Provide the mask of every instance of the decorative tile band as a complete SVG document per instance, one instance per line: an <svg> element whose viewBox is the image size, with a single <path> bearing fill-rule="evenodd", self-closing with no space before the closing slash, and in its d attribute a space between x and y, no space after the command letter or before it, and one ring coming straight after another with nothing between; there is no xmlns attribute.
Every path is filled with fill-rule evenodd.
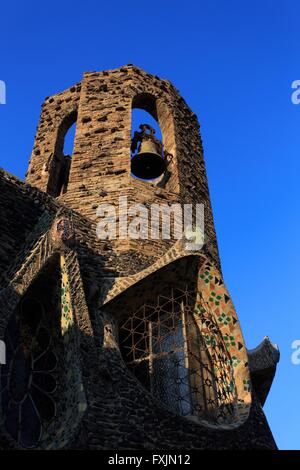
<svg viewBox="0 0 300 470"><path fill-rule="evenodd" d="M81 378L81 372L78 357L79 346L74 319L69 278L65 255L61 254L60 258L61 276L61 331L64 345L65 355L64 362L68 386L66 391L65 402L66 415L60 428L56 430L57 438L46 447L49 449L61 448L65 446L73 435L74 431L77 427L87 406L85 394Z"/></svg>
<svg viewBox="0 0 300 470"><path fill-rule="evenodd" d="M234 385L236 389L237 397L235 418L231 424L224 424L220 426L225 429L235 427L243 423L249 414L251 402L251 392L250 375L248 365L248 358L244 340L241 331L236 312L228 291L219 272L213 264L206 260L202 265L199 271L197 291L198 291L196 311L204 308L212 315L218 328L221 333L230 358L230 364L233 370L234 381ZM210 347L211 338L207 338L207 345Z"/></svg>

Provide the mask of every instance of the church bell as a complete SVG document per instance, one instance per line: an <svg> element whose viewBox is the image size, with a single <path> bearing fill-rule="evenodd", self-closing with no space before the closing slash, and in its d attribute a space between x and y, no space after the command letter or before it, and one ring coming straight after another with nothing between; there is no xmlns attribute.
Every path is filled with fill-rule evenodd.
<svg viewBox="0 0 300 470"><path fill-rule="evenodd" d="M155 131L149 124L143 124L139 126L142 132L135 132L132 140L131 151L135 152L138 146L138 151L131 159L131 171L133 175L141 179L148 180L155 179L161 176L165 171L167 167L166 159L163 156L163 147L161 141L154 136Z"/></svg>

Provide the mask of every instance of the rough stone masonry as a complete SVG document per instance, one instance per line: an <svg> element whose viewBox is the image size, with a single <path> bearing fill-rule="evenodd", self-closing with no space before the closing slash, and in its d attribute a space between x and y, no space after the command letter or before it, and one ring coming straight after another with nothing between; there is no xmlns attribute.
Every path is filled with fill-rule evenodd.
<svg viewBox="0 0 300 470"><path fill-rule="evenodd" d="M151 75L132 64L114 70L84 73L82 81L62 92L44 100L25 183L1 169L0 176L1 231L0 236L0 339L6 343L6 364L1 366L0 448L85 449L196 449L277 448L262 409L272 382L279 357L278 349L266 337L255 350L247 351L234 307L222 276L197 118L170 82ZM96 237L97 208L100 203L117 204L120 196L126 196L129 203L142 203L148 207L154 203L205 204L205 245L199 252L187 252L182 239L100 240ZM173 156L166 175L153 181L140 180L131 175L131 117L133 108L145 109L157 122L162 132L165 152ZM76 128L73 156L64 155L65 134L75 122Z"/></svg>

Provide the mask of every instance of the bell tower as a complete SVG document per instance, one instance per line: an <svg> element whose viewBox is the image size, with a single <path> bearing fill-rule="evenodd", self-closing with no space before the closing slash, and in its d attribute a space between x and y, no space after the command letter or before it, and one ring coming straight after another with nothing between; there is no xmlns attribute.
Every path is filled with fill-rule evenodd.
<svg viewBox="0 0 300 470"><path fill-rule="evenodd" d="M82 82L59 94L46 99L43 106L26 180L32 185L41 189L91 220L97 219L96 210L99 203L118 204L120 195L127 196L129 203L161 203L166 201L184 203L205 203L207 239L216 262L219 263L217 247L198 123L195 115L189 108L169 81L153 77L137 67L129 65L116 70L94 73L85 73ZM144 109L157 121L162 131L164 159L157 158L166 169L159 177L151 181L134 177L135 165L145 157L137 156L131 160L132 155L131 126L132 112L134 108ZM63 154L63 145L66 132L76 121L76 130L73 155L67 158ZM156 146L148 130L144 129L142 146ZM120 244L120 249L124 250L126 246L131 250L135 250L133 240ZM139 243L136 249L140 251ZM144 248L149 251L149 245Z"/></svg>
<svg viewBox="0 0 300 470"><path fill-rule="evenodd" d="M16 200L19 207L11 242L1 234L0 245L10 252L14 261L4 266L0 287L0 338L10 344L7 364L1 371L0 446L14 448L137 449L277 448L262 409L274 376L279 352L267 337L254 351L247 351L236 312L222 275L197 117L171 83L130 64L114 70L84 73L82 81L57 95L45 98L25 183L5 173L0 174L1 194L9 195L3 204L5 218L11 213L8 201ZM175 236L174 226L182 221L185 208L193 208L198 205L204 208L204 236L202 245L191 251L187 246L187 231L181 237ZM132 129L132 111L136 108L147 111L157 122L162 132L162 141L157 137L153 128L143 121L137 129ZM99 220L105 211L108 215L107 224L115 222L117 236L99 237ZM64 143L68 130L76 124L73 155L64 155ZM170 233L163 237L162 225L165 210L171 209ZM143 236L133 236L128 227L132 223L147 226ZM159 235L151 236L153 207L161 211L153 226ZM21 367L23 371L23 384L11 378ZM131 211L132 205L140 209L138 221ZM22 230L21 221L24 213L27 221ZM188 229L195 230L195 216Z"/></svg>

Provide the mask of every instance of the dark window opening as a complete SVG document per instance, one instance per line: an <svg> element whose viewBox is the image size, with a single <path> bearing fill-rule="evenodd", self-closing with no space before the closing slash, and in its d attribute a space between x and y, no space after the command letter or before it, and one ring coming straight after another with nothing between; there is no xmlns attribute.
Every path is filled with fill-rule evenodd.
<svg viewBox="0 0 300 470"><path fill-rule="evenodd" d="M120 325L120 345L123 358L129 368L143 385L148 390L171 410L176 413L183 416L196 416L214 423L225 422L232 419L235 409L235 397L231 364L222 337L212 320L208 320L205 316L197 318L194 311L194 297L191 292L172 289L169 296L159 296L155 305L144 305L134 314ZM201 330L201 322L205 323L205 335Z"/></svg>
<svg viewBox="0 0 300 470"><path fill-rule="evenodd" d="M67 155L64 155L64 156L61 163L60 162L60 167L58 179L57 184L57 190L56 197L66 193L69 181L70 172L71 164L71 156Z"/></svg>
<svg viewBox="0 0 300 470"><path fill-rule="evenodd" d="M82 382L77 344L77 328L73 320L71 289L65 258L55 253L35 278L10 317L5 331L6 357L6 364L1 366L0 375L0 422L18 447L46 449L51 448L62 448L73 435L74 425L85 410L86 405Z"/></svg>
<svg viewBox="0 0 300 470"><path fill-rule="evenodd" d="M56 407L53 395L57 387L56 376L57 358L53 351L51 334L42 303L34 297L27 296L21 301L15 315L11 318L6 331L5 338L7 349L7 357L6 364L1 367L1 404L5 427L14 440L21 446L27 448L32 448L37 446L41 438L43 427L56 416Z"/></svg>
<svg viewBox="0 0 300 470"><path fill-rule="evenodd" d="M73 111L63 120L58 130L57 139L55 147L55 151L49 179L48 188L49 193L56 197L66 193L68 186L71 168L72 155L73 155L76 130L77 111Z"/></svg>

